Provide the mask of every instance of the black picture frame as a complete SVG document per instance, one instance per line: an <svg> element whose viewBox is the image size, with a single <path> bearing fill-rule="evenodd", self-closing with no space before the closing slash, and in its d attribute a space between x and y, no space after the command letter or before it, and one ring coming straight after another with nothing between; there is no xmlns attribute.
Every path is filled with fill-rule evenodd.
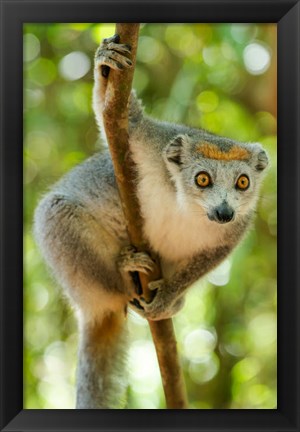
<svg viewBox="0 0 300 432"><path fill-rule="evenodd" d="M299 222L300 215L299 176L297 167L300 163L299 116L300 110L299 101L300 7L299 0L195 0L143 1L39 0L1 0L1 152L0 156L1 190L1 310L0 314L1 332L0 360L1 358L0 431L81 431L98 430L105 431L142 430L153 431L276 431L293 432L300 431L300 361L299 338L300 334L299 267ZM23 410L22 390L23 350L23 333L22 274L23 260L22 248L23 180L22 140L22 86L22 25L27 22L273 22L278 23L278 166L278 213L279 217L278 260L278 409L271 410Z"/></svg>

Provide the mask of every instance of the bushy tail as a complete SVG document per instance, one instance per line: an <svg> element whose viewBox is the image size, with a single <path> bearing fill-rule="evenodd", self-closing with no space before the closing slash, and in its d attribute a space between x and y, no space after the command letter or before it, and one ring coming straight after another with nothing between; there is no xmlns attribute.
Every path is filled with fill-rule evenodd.
<svg viewBox="0 0 300 432"><path fill-rule="evenodd" d="M124 407L126 386L125 361L125 357L124 353L126 345L127 335L125 321L125 317L118 313L110 312L100 320L83 324L80 333L81 337L79 349L79 360L77 374L77 389L76 408L81 409L120 408Z"/></svg>

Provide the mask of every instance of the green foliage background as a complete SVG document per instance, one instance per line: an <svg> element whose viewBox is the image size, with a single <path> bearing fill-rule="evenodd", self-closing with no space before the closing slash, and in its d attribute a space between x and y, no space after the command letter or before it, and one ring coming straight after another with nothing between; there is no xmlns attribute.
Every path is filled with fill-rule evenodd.
<svg viewBox="0 0 300 432"><path fill-rule="evenodd" d="M261 142L269 152L272 162L263 187L254 226L246 239L229 260L190 290L185 307L174 320L191 407L204 409L221 408L276 408L276 100L276 25L267 24L148 24L141 27L134 86L142 99L148 113L159 118L205 128L215 133L240 140ZM73 408L77 341L76 324L72 312L64 301L59 288L47 270L32 237L32 222L34 209L40 197L60 176L101 147L91 105L93 79L92 68L94 51L102 38L114 34L114 24L28 24L24 26L24 207L25 223L24 338L24 408ZM142 318L130 313L129 383L127 408L164 408L164 401L156 359L147 324Z"/></svg>

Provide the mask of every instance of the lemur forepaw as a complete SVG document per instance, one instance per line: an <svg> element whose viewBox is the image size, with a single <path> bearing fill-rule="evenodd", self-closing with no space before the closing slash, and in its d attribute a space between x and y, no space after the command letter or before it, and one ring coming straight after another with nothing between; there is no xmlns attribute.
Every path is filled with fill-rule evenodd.
<svg viewBox="0 0 300 432"><path fill-rule="evenodd" d="M101 67L102 75L107 78L109 71L110 67L115 70L122 70L132 66L132 61L126 56L131 54L131 46L127 44L119 44L120 37L118 35L114 35L114 36L103 40L101 44L98 48L95 54L95 67L96 69Z"/></svg>
<svg viewBox="0 0 300 432"><path fill-rule="evenodd" d="M141 272L147 274L151 273L155 268L156 264L146 252L137 252L134 247L130 246L126 246L121 252L118 261L118 267L120 271L129 272Z"/></svg>
<svg viewBox="0 0 300 432"><path fill-rule="evenodd" d="M155 281L148 283L148 288L152 291L156 290L155 295L151 302L147 302L143 297L135 298L130 302L131 306L136 312L144 317L144 318L152 320L160 320L170 318L174 315L181 310L184 304L184 297L180 297L173 301L170 301L170 296L166 290L165 283L163 279Z"/></svg>

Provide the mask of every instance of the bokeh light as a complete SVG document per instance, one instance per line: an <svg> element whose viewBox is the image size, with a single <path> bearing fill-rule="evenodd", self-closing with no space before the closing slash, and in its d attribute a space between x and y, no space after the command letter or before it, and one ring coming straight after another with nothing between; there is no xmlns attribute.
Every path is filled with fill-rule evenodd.
<svg viewBox="0 0 300 432"><path fill-rule="evenodd" d="M77 51L74 51L62 58L59 64L59 71L62 76L67 80L73 81L81 78L90 70L91 64L89 57L85 53Z"/></svg>
<svg viewBox="0 0 300 432"><path fill-rule="evenodd" d="M249 72L254 75L258 75L263 73L269 68L271 58L270 53L267 47L261 43L253 42L245 47L243 55L244 59L245 66L248 71Z"/></svg>
<svg viewBox="0 0 300 432"><path fill-rule="evenodd" d="M26 62L30 62L36 58L40 53L40 44L39 40L35 35L30 33L26 33L24 36L23 43L23 60Z"/></svg>

